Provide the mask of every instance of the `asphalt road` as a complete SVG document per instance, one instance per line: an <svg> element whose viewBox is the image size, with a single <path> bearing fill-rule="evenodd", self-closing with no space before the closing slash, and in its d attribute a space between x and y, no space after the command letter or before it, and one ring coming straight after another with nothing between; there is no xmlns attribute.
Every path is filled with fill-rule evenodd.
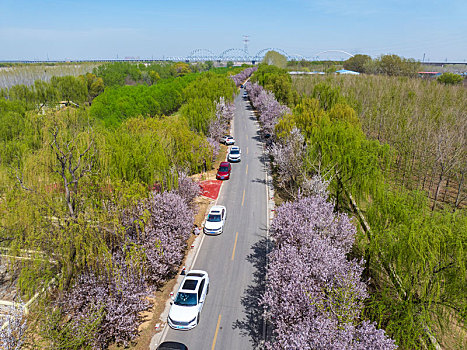
<svg viewBox="0 0 467 350"><path fill-rule="evenodd" d="M257 123L247 101L242 98L243 88L235 100L236 111L234 119L233 135L242 152L242 162L232 164L231 179L224 182L217 204L227 206L227 218L224 232L218 236L206 236L193 268L207 271L210 277L210 289L197 327L188 331L169 330L164 341L175 341L185 344L191 350L222 349L255 349L263 338L263 326L261 309L258 305L260 295L264 289L267 215L266 176L261 141L259 136Z"/></svg>

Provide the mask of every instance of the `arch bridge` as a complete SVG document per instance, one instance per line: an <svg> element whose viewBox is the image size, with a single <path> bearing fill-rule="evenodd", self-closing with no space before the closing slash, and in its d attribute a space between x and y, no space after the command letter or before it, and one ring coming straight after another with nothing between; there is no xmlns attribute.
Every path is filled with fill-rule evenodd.
<svg viewBox="0 0 467 350"><path fill-rule="evenodd" d="M167 59L169 60L191 62L218 61L250 62L254 63L262 60L268 51L275 51L287 57L287 60L313 60L318 59L320 55L327 53L339 53L347 55L348 57L352 57L355 55L343 50L327 50L321 51L309 58L297 53L289 55L285 50L278 48L266 48L259 50L255 55L250 55L246 50L239 48L230 48L225 50L218 54L215 54L212 50L201 48L192 50L186 57L171 57Z"/></svg>

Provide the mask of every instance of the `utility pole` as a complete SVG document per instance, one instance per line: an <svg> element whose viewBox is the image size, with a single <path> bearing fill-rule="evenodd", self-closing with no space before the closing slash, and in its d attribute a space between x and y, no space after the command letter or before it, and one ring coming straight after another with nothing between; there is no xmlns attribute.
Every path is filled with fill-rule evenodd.
<svg viewBox="0 0 467 350"><path fill-rule="evenodd" d="M249 55L248 52L248 42L250 41L249 39L249 35L243 35L244 49L244 51L247 56Z"/></svg>

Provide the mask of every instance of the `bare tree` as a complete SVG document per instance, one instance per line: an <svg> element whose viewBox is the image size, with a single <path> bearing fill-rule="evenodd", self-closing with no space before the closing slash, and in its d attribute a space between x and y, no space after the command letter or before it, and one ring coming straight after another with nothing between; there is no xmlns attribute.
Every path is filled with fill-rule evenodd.
<svg viewBox="0 0 467 350"><path fill-rule="evenodd" d="M78 190L78 183L85 175L91 172L94 162L94 152L90 152L94 144L93 138L89 143L86 149L81 152L77 149L76 138L74 137L68 142L63 142L61 143L58 137L60 128L56 127L52 133L53 140L51 144L51 147L58 161L58 167L52 170L62 178L65 191L65 199L69 213L72 218L76 217L76 199L74 195Z"/></svg>
<svg viewBox="0 0 467 350"><path fill-rule="evenodd" d="M436 158L435 163L438 169L438 177L432 207L433 211L436 207L438 199L442 182L452 169L457 166L460 162L465 161L465 135L462 129L460 130L454 130L445 126L441 126L435 136L435 146L434 153Z"/></svg>

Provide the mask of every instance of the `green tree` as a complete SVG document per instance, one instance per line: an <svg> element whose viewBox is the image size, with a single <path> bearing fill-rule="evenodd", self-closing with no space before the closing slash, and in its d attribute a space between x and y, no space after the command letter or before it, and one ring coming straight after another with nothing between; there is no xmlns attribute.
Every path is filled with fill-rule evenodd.
<svg viewBox="0 0 467 350"><path fill-rule="evenodd" d="M273 65L280 68L285 68L287 65L287 57L275 51L271 50L266 53L262 61L262 63L264 63L268 65Z"/></svg>
<svg viewBox="0 0 467 350"><path fill-rule="evenodd" d="M36 101L39 103L39 111L42 107L52 105L58 102L59 95L58 91L52 84L45 82L41 80L36 80L33 87Z"/></svg>
<svg viewBox="0 0 467 350"><path fill-rule="evenodd" d="M448 72L445 72L437 78L437 81L443 84L448 85L458 85L462 83L464 79L461 75Z"/></svg>
<svg viewBox="0 0 467 350"><path fill-rule="evenodd" d="M86 101L88 93L87 85L83 80L72 76L67 76L59 77L55 76L51 78L51 83L53 87L57 90L61 99L65 101L71 101L76 103L80 103Z"/></svg>
<svg viewBox="0 0 467 350"><path fill-rule="evenodd" d="M206 61L205 64L206 70L211 70L214 66L214 65L213 61Z"/></svg>
<svg viewBox="0 0 467 350"><path fill-rule="evenodd" d="M187 63L181 62L177 62L179 63L175 63L173 67L176 73L176 76L182 76L191 73L191 71L190 67Z"/></svg>
<svg viewBox="0 0 467 350"><path fill-rule="evenodd" d="M34 106L35 100L35 95L33 90L27 86L22 84L20 85L15 85L10 88L8 92L9 98L12 100L19 100L23 101L27 104Z"/></svg>
<svg viewBox="0 0 467 350"><path fill-rule="evenodd" d="M358 54L346 60L343 64L344 69L360 72L360 73L364 73L365 71L365 67L372 59L369 55Z"/></svg>
<svg viewBox="0 0 467 350"><path fill-rule="evenodd" d="M261 85L266 89L274 93L277 100L283 104L290 106L292 106L297 99L297 95L292 89L292 79L289 74L285 69L279 68L273 65L268 65L263 63L259 65L259 66L252 79L253 82L256 82Z"/></svg>
<svg viewBox="0 0 467 350"><path fill-rule="evenodd" d="M154 84L161 79L160 75L156 71L152 70L148 73L150 80L151 84Z"/></svg>
<svg viewBox="0 0 467 350"><path fill-rule="evenodd" d="M408 76L415 77L420 69L421 64L412 59L408 59L402 58L396 55L383 55L374 61L376 67L377 73L383 74L391 76Z"/></svg>
<svg viewBox="0 0 467 350"><path fill-rule="evenodd" d="M441 334L449 331L453 322L462 323L467 309L465 276L466 272L467 218L464 212L453 213L449 210L432 213L429 209L429 203L424 193L404 190L397 192L387 189L374 196L366 214L371 229L368 247L371 259L367 264L374 289L374 293L367 303L366 311L370 318L383 325L390 336L394 337L401 347L410 349L423 348L430 343L426 331L436 335L439 342L442 338Z"/></svg>

